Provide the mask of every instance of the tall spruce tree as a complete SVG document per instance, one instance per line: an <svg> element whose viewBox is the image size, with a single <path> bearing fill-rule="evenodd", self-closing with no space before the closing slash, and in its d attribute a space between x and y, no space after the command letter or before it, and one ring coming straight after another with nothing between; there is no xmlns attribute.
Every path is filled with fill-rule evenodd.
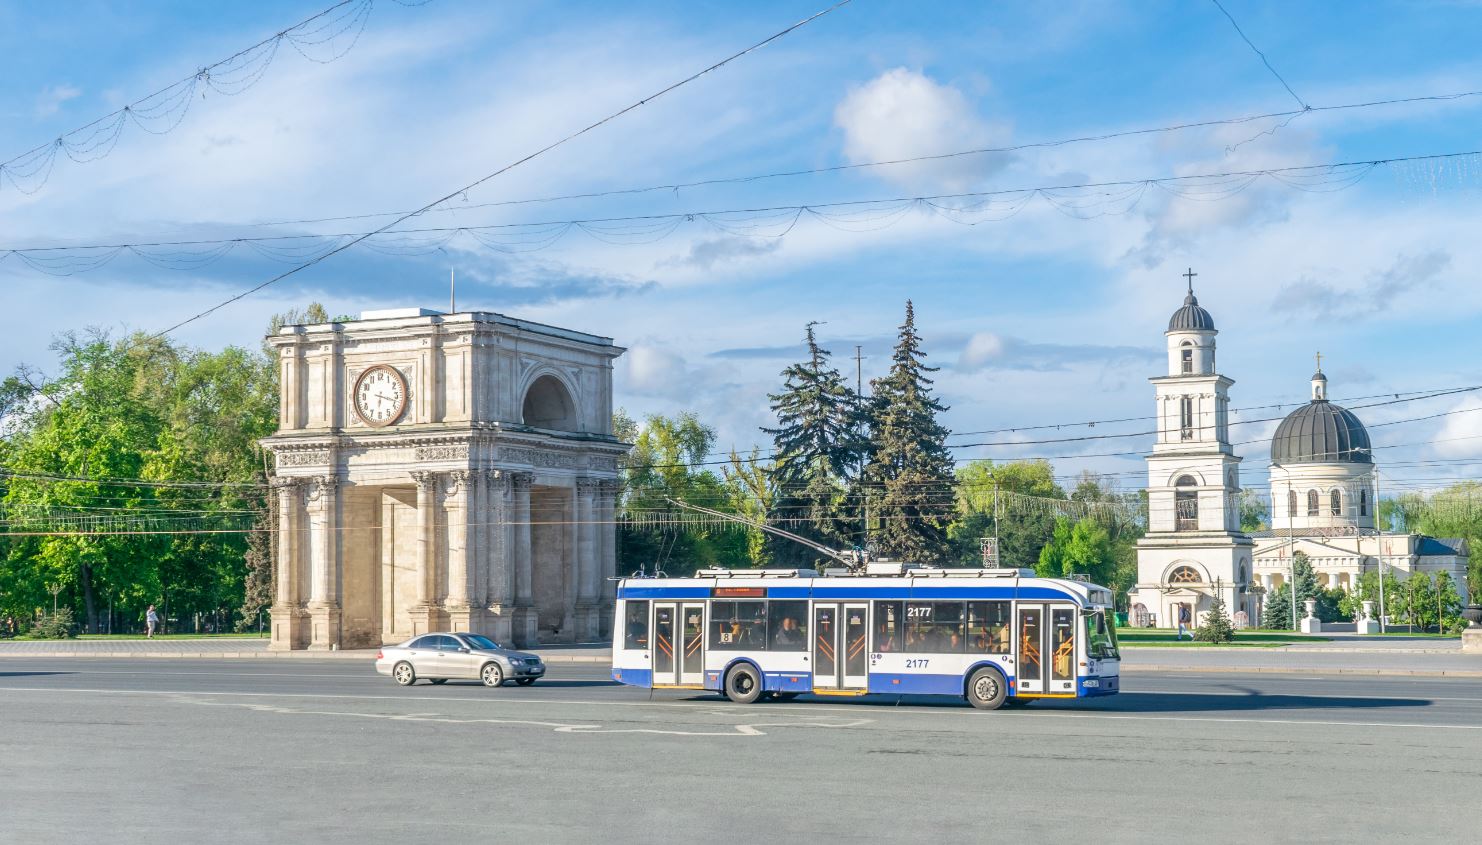
<svg viewBox="0 0 1482 845"><path fill-rule="evenodd" d="M762 430L773 437L776 457L770 472L774 493L768 523L828 545L849 545L852 538L849 526L853 513L847 493L850 477L859 471L861 447L859 399L830 361L831 353L818 344L813 322L809 322L805 334L807 358L784 369L783 391L769 396L779 426ZM815 555L803 546L768 536L773 558L781 564L811 563Z"/></svg>
<svg viewBox="0 0 1482 845"><path fill-rule="evenodd" d="M937 421L936 415L947 408L931 396L932 381L926 374L938 369L926 366L915 324L913 303L909 299L888 375L871 381L873 394L870 404L870 447L864 477L870 491L872 539L882 553L910 562L941 562L950 550L947 528L955 514L954 463L944 441L950 432Z"/></svg>

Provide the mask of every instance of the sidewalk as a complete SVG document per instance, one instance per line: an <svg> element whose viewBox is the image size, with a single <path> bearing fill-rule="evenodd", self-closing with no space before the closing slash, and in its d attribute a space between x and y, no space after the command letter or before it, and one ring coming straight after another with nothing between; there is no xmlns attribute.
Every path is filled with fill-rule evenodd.
<svg viewBox="0 0 1482 845"><path fill-rule="evenodd" d="M50 641L12 640L0 641L0 659L15 657L86 658L112 659L119 658L176 659L285 659L374 661L378 649L364 649L325 651L268 651L268 639L228 638L171 638L155 640L58 640ZM610 665L610 649L604 644L550 645L524 650L539 655L548 664L571 664Z"/></svg>

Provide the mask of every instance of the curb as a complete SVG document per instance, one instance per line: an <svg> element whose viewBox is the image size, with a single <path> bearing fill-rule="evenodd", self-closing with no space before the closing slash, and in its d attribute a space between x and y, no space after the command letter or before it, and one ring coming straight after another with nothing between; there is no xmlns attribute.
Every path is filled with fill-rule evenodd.
<svg viewBox="0 0 1482 845"><path fill-rule="evenodd" d="M36 659L48 658L141 659L163 660L180 659L262 660L329 660L334 661L355 660L374 661L376 654L356 651L312 652L302 651L276 652L124 652L67 651L63 652L0 652L0 660L13 658ZM610 665L612 659L606 656L558 655L540 655L546 664Z"/></svg>
<svg viewBox="0 0 1482 845"><path fill-rule="evenodd" d="M1180 666L1174 665L1123 665L1119 668L1122 675L1144 673L1207 673L1230 674L1286 674L1352 676L1444 677L1451 678L1482 678L1482 670L1430 670L1351 668L1265 667Z"/></svg>

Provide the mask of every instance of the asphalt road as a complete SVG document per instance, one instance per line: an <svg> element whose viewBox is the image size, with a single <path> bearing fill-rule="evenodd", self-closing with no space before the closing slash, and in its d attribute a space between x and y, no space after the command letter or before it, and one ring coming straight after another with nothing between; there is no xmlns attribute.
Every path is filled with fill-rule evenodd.
<svg viewBox="0 0 1482 845"><path fill-rule="evenodd" d="M960 703L878 698L737 706L705 694L644 691L613 685L601 667L553 667L552 676L530 688L486 689L474 682L399 688L367 666L340 662L29 659L0 661L0 841L16 843L189 841L376 842L643 842L835 837L859 841L1254 841L1455 840L1465 838L1482 781L1482 680L1129 673L1121 696L982 714Z"/></svg>

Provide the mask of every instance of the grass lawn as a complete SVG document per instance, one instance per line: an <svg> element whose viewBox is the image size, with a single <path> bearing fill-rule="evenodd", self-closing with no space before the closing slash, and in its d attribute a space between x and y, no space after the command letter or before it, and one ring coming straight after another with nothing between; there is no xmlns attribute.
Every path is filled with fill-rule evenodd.
<svg viewBox="0 0 1482 845"><path fill-rule="evenodd" d="M1273 647L1291 644L1310 643L1316 641L1330 641L1325 637L1295 634L1283 631L1237 631L1233 642L1220 644L1196 642L1189 639L1178 640L1176 631L1171 629L1119 628L1116 633L1119 644L1124 647L1136 648L1140 646L1175 647Z"/></svg>

